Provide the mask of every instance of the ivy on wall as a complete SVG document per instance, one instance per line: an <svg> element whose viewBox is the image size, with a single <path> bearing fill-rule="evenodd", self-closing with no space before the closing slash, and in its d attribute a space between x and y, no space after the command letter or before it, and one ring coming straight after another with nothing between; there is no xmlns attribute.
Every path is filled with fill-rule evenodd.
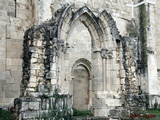
<svg viewBox="0 0 160 120"><path fill-rule="evenodd" d="M147 19L148 18L147 15L146 5L144 4L140 6L139 11L140 12L139 15L140 31L140 35L141 47L140 55L141 53L141 60L140 65L141 71L143 74L146 70L147 66L147 30L146 30L148 22ZM142 0L140 0L141 3Z"/></svg>

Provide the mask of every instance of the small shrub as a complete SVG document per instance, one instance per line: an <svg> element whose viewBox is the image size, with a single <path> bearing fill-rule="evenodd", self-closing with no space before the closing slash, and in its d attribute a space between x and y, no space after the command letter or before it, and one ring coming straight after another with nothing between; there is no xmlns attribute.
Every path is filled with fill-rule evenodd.
<svg viewBox="0 0 160 120"><path fill-rule="evenodd" d="M154 104L154 109L157 109L158 107L158 103L156 101Z"/></svg>
<svg viewBox="0 0 160 120"><path fill-rule="evenodd" d="M0 109L0 120L15 120L16 119L13 113L10 111Z"/></svg>
<svg viewBox="0 0 160 120"><path fill-rule="evenodd" d="M157 111L160 111L160 108L158 106Z"/></svg>
<svg viewBox="0 0 160 120"><path fill-rule="evenodd" d="M78 110L74 108L73 109L73 116L88 116L86 115L92 116L94 114L89 110L83 110L85 111L81 110Z"/></svg>

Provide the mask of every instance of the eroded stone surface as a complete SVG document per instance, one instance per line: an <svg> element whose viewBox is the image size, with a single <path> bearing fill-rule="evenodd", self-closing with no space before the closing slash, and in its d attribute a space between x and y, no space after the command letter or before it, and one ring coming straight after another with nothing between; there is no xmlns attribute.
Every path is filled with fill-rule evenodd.
<svg viewBox="0 0 160 120"><path fill-rule="evenodd" d="M13 99L19 96L37 98L40 104L38 97L44 95L48 96L53 94L54 88L58 87L62 90L62 95L68 93L73 94L73 85L74 75L72 74L77 64L83 64L89 70L88 87L88 92L89 96L86 100L88 104L88 109L94 109L94 116L109 116L109 110L115 106L119 106L118 111L122 111L120 106L123 105L132 112L135 111L137 106L143 107L145 100L143 93L149 94L150 107L153 107L155 102L159 104L159 84L160 86L159 77L159 64L158 60L159 56L159 44L158 37L159 29L158 25L159 1L154 5L149 4L146 7L148 13L147 17L148 21L146 28L147 32L146 53L148 55L147 60L147 64L145 72L143 72L141 67L143 63L141 56L141 41L138 30L139 9L141 6L134 8L134 13L132 13L131 7L125 6L131 2L127 0L115 0L101 1L93 0L67 0L61 1L57 0L51 1L53 0L28 1L18 0L16 1L0 1L0 34L1 32L0 59L0 106L12 105ZM46 113L45 109L48 109L50 105L48 100L43 100L43 109L42 113ZM33 108L34 106L29 107L22 103L22 108L25 110ZM25 31L23 50L25 54L22 54L22 43L24 32ZM22 99L26 102L36 102L28 99ZM129 37L119 37L119 31L122 36L131 36ZM36 110L40 109L37 102ZM23 66L21 60L20 55L23 59ZM130 18L134 15L136 15L134 19ZM139 2L134 1L134 5ZM34 24L39 24L30 28ZM114 100L116 104L112 105ZM61 100L59 104L62 104Z"/></svg>

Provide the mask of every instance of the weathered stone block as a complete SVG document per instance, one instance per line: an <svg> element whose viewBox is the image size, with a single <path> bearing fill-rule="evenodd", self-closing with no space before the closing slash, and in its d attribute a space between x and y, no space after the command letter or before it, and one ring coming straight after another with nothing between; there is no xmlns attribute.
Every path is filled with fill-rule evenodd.
<svg viewBox="0 0 160 120"><path fill-rule="evenodd" d="M14 66L22 66L22 59L12 59L12 62Z"/></svg>
<svg viewBox="0 0 160 120"><path fill-rule="evenodd" d="M101 116L106 117L104 116L108 117L109 113L109 110L107 109L95 109L94 112L94 116ZM104 119L105 120L111 120L108 118L104 118L98 117L94 119L99 120L103 119L102 120Z"/></svg>
<svg viewBox="0 0 160 120"><path fill-rule="evenodd" d="M31 81L28 85L28 87L32 87L30 88L34 87L33 88L37 86L37 83L31 83ZM35 92L35 89L34 90Z"/></svg>
<svg viewBox="0 0 160 120"><path fill-rule="evenodd" d="M7 44L7 58L17 58L15 59L19 58L20 60L20 56L22 52L22 41L18 42L16 42L8 41ZM16 34L16 36L17 36L17 35ZM18 51L18 52L17 53L17 51Z"/></svg>
<svg viewBox="0 0 160 120"><path fill-rule="evenodd" d="M31 63L33 63L37 62L37 58L31 58Z"/></svg>
<svg viewBox="0 0 160 120"><path fill-rule="evenodd" d="M33 70L40 69L41 66L38 64L31 64L31 65L30 69Z"/></svg>
<svg viewBox="0 0 160 120"><path fill-rule="evenodd" d="M7 25L7 31L6 35L7 39L10 39L11 37L11 32L13 29L12 27L12 30L10 25Z"/></svg>
<svg viewBox="0 0 160 120"><path fill-rule="evenodd" d="M56 71L51 71L47 73L46 78L47 79L52 79L56 78Z"/></svg>
<svg viewBox="0 0 160 120"><path fill-rule="evenodd" d="M40 108L39 109L40 105L39 102L29 102L29 109L32 110L39 110Z"/></svg>
<svg viewBox="0 0 160 120"><path fill-rule="evenodd" d="M27 10L21 8L17 8L17 12L16 17L20 19L27 20L28 18L28 17L25 11ZM25 5L19 4L20 7L25 7Z"/></svg>
<svg viewBox="0 0 160 120"><path fill-rule="evenodd" d="M0 82L0 91L2 91L2 84Z"/></svg>
<svg viewBox="0 0 160 120"><path fill-rule="evenodd" d="M20 111L22 112L23 111L27 111L29 107L29 102L22 102L22 105Z"/></svg>
<svg viewBox="0 0 160 120"><path fill-rule="evenodd" d="M11 77L11 71L8 71L7 69L6 74L5 72L6 77Z"/></svg>
<svg viewBox="0 0 160 120"><path fill-rule="evenodd" d="M65 57L65 60L69 60L69 53L66 53L64 57Z"/></svg>
<svg viewBox="0 0 160 120"><path fill-rule="evenodd" d="M50 106L50 99L43 99L42 103L41 101L42 109L43 110L48 110ZM57 105L59 106L59 109L62 109L60 108L61 106L61 102L60 104L61 100L60 98Z"/></svg>
<svg viewBox="0 0 160 120"><path fill-rule="evenodd" d="M94 107L97 108L101 108L102 106L102 100L100 99L95 99L94 102Z"/></svg>
<svg viewBox="0 0 160 120"><path fill-rule="evenodd" d="M57 79L51 79L51 84L57 84Z"/></svg>
<svg viewBox="0 0 160 120"><path fill-rule="evenodd" d="M5 91L5 97L8 98L15 98L19 96L20 95L20 91L15 91L11 90L13 91Z"/></svg>
<svg viewBox="0 0 160 120"><path fill-rule="evenodd" d="M25 119L35 119L33 118L39 117L39 111L27 111L22 113L22 118Z"/></svg>
<svg viewBox="0 0 160 120"><path fill-rule="evenodd" d="M101 82L99 78L94 78L92 81L92 87L94 91L101 91L102 89L102 80Z"/></svg>
<svg viewBox="0 0 160 120"><path fill-rule="evenodd" d="M22 75L22 69L18 69L16 70L12 70L11 73L13 77L21 77Z"/></svg>
<svg viewBox="0 0 160 120"><path fill-rule="evenodd" d="M11 85L11 90L16 91L20 91L20 83L15 83Z"/></svg>
<svg viewBox="0 0 160 120"><path fill-rule="evenodd" d="M125 79L124 78L120 80L121 82L121 84L125 84Z"/></svg>
<svg viewBox="0 0 160 120"><path fill-rule="evenodd" d="M56 70L56 63L50 63L50 69L52 70Z"/></svg>
<svg viewBox="0 0 160 120"><path fill-rule="evenodd" d="M43 77L44 76L44 72L42 71L41 70L38 74L38 76Z"/></svg>
<svg viewBox="0 0 160 120"><path fill-rule="evenodd" d="M125 78L126 74L125 76L125 70L122 70L121 68L120 73L120 78Z"/></svg>
<svg viewBox="0 0 160 120"><path fill-rule="evenodd" d="M114 110L110 110L109 112L112 118L119 118L120 116L120 110L112 109Z"/></svg>
<svg viewBox="0 0 160 120"><path fill-rule="evenodd" d="M36 75L36 70L30 70L30 74L34 76Z"/></svg>
<svg viewBox="0 0 160 120"><path fill-rule="evenodd" d="M120 79L119 78L115 78L115 77L114 73L112 76L114 77L110 77L110 83L111 87L113 85L117 86L115 85L119 86L120 84Z"/></svg>
<svg viewBox="0 0 160 120"><path fill-rule="evenodd" d="M28 2L29 1L17 0L17 3L20 3L25 5L26 4L27 6Z"/></svg>
<svg viewBox="0 0 160 120"><path fill-rule="evenodd" d="M5 80L6 76L6 71L0 71L0 80Z"/></svg>
<svg viewBox="0 0 160 120"><path fill-rule="evenodd" d="M25 26L23 22L22 24L22 20L14 17L10 17L10 19L9 19L11 24L7 25L9 26L10 25L15 26L19 26L24 25L25 28Z"/></svg>
<svg viewBox="0 0 160 120"><path fill-rule="evenodd" d="M107 107L106 104L105 98L101 98L102 104L101 108L106 108Z"/></svg>
<svg viewBox="0 0 160 120"><path fill-rule="evenodd" d="M45 90L44 85L38 85L38 91L40 92L44 92Z"/></svg>
<svg viewBox="0 0 160 120"><path fill-rule="evenodd" d="M33 75L31 75L29 81L32 82L36 82L37 81L37 77Z"/></svg>
<svg viewBox="0 0 160 120"><path fill-rule="evenodd" d="M6 69L6 65L2 64L1 66L0 64L0 71L5 71ZM3 79L2 77L1 79Z"/></svg>
<svg viewBox="0 0 160 120"><path fill-rule="evenodd" d="M133 72L135 72L135 67L133 66L131 66L130 70Z"/></svg>
<svg viewBox="0 0 160 120"><path fill-rule="evenodd" d="M38 54L36 53L32 53L32 56L30 57L37 58L38 58Z"/></svg>
<svg viewBox="0 0 160 120"><path fill-rule="evenodd" d="M0 90L0 98L4 98L5 96L5 91ZM1 86L1 85L0 84L0 86Z"/></svg>
<svg viewBox="0 0 160 120"><path fill-rule="evenodd" d="M100 116L104 116L102 117L107 116L108 118L108 114L109 115L107 111L109 110L105 109L99 109L99 113L98 111L99 115Z"/></svg>
<svg viewBox="0 0 160 120"><path fill-rule="evenodd" d="M7 58L6 61L7 61L7 65L12 65L12 59L11 58Z"/></svg>
<svg viewBox="0 0 160 120"><path fill-rule="evenodd" d="M0 58L0 63L3 65L7 64L6 63L6 58L5 60L4 56L3 54ZM1 55L1 51L0 53ZM2 57L3 55L3 59Z"/></svg>
<svg viewBox="0 0 160 120"><path fill-rule="evenodd" d="M69 60L65 60L65 66L69 66Z"/></svg>
<svg viewBox="0 0 160 120"><path fill-rule="evenodd" d="M34 92L36 91L34 86L31 86L29 83L28 87L30 88L27 88L27 91Z"/></svg>
<svg viewBox="0 0 160 120"><path fill-rule="evenodd" d="M37 42L37 46L40 47L42 46L42 42L44 42L39 40Z"/></svg>
<svg viewBox="0 0 160 120"><path fill-rule="evenodd" d="M122 103L121 99L113 99L110 98L106 99L106 105L109 106L122 106L122 105L121 101Z"/></svg>
<svg viewBox="0 0 160 120"><path fill-rule="evenodd" d="M7 12L7 15L10 16L15 17L15 12ZM11 9L13 9L12 7Z"/></svg>
<svg viewBox="0 0 160 120"><path fill-rule="evenodd" d="M4 51L0 51L0 56L6 56L6 52ZM5 45L4 43L3 47ZM1 47L1 46L0 45L0 47Z"/></svg>
<svg viewBox="0 0 160 120"><path fill-rule="evenodd" d="M11 84L7 83L8 84L3 83L5 84L2 84L2 87L4 91L11 90Z"/></svg>
<svg viewBox="0 0 160 120"><path fill-rule="evenodd" d="M14 98L0 98L0 106L12 106L13 104Z"/></svg>

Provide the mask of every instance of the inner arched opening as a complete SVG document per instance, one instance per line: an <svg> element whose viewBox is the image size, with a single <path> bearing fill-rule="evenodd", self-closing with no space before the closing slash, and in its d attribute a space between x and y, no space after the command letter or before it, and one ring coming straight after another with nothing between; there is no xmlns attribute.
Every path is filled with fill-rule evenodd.
<svg viewBox="0 0 160 120"><path fill-rule="evenodd" d="M81 65L79 65L74 69L73 74L74 77L73 82L73 107L79 110L88 110L89 100L89 73L85 66Z"/></svg>
<svg viewBox="0 0 160 120"><path fill-rule="evenodd" d="M69 65L67 65L68 69L72 69L72 73L71 73L73 78L72 80L69 88L71 93L73 94L73 107L79 110L88 110L91 104L91 92L89 95L89 86L93 86L89 83L90 81L90 75L89 70L88 70L86 65L78 64L84 62L83 60L85 60L91 62L92 52L92 39L90 34L88 30L84 24L79 20L77 20L75 24L75 26L73 26L72 31L70 31L67 41L70 45L70 46L69 50L68 48L66 54L68 54L68 59L69 63L65 62ZM77 64L76 61L79 60L79 61Z"/></svg>

